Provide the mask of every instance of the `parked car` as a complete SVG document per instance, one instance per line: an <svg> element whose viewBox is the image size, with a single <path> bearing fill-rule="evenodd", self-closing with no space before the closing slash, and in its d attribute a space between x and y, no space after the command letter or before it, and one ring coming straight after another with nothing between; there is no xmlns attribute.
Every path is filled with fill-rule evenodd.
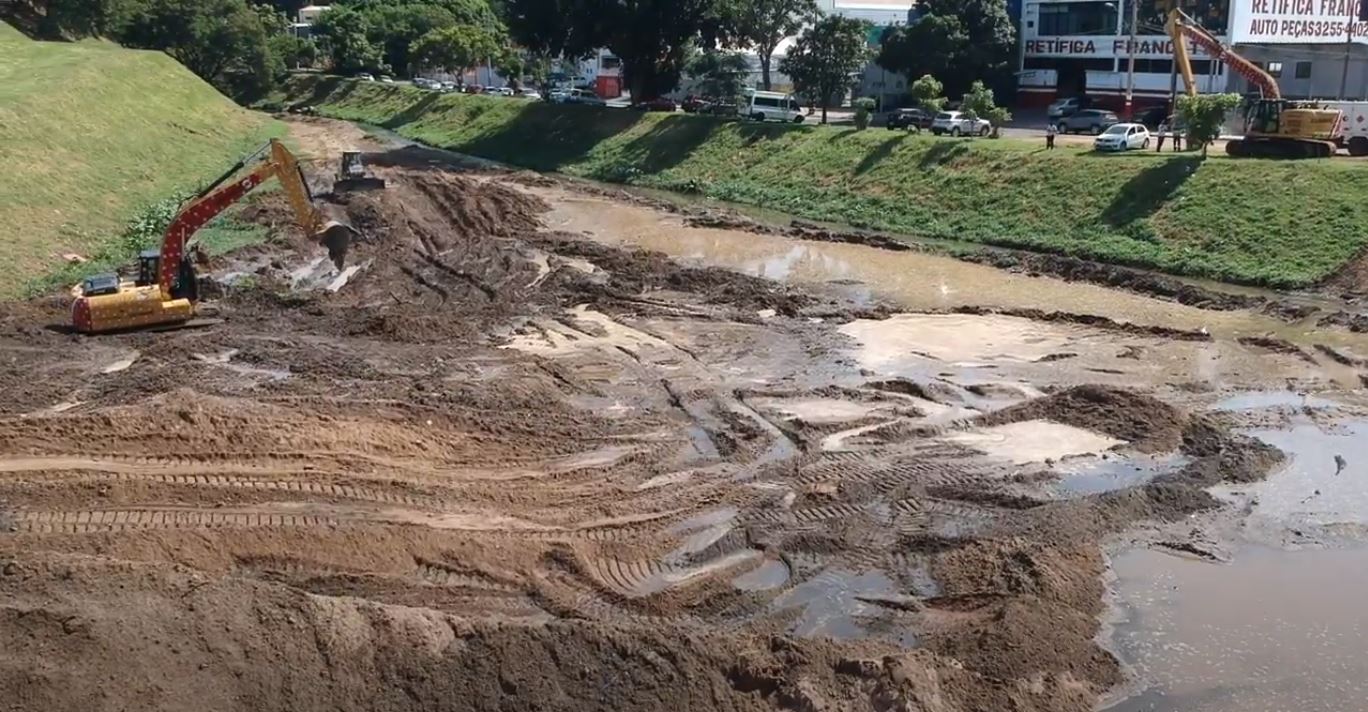
<svg viewBox="0 0 1368 712"><path fill-rule="evenodd" d="M533 100L537 100L541 98L541 95L536 89L524 88L517 93L519 97L525 98Z"/></svg>
<svg viewBox="0 0 1368 712"><path fill-rule="evenodd" d="M481 93L482 87L479 85L475 84L473 85L466 85L462 88L463 93L470 94L477 94Z"/></svg>
<svg viewBox="0 0 1368 712"><path fill-rule="evenodd" d="M1095 109L1086 109L1058 119L1056 125L1057 131L1062 134L1074 132L1090 132L1095 135L1099 135L1108 127L1119 122L1119 118L1114 112Z"/></svg>
<svg viewBox="0 0 1368 712"><path fill-rule="evenodd" d="M369 73L362 72L357 74L356 77L358 80L365 81L375 81L375 78Z"/></svg>
<svg viewBox="0 0 1368 712"><path fill-rule="evenodd" d="M1148 148L1150 141L1150 133L1144 125L1139 123L1116 123L1107 128L1104 132L1097 136L1094 142L1094 149L1098 151L1122 151Z"/></svg>
<svg viewBox="0 0 1368 712"><path fill-rule="evenodd" d="M762 91L756 91L744 97L743 102L738 109L739 114L757 121L776 120L787 122L800 123L804 118L797 101L790 94Z"/></svg>
<svg viewBox="0 0 1368 712"><path fill-rule="evenodd" d="M549 91L543 98L547 101L553 103L566 103L570 94L569 90L561 88L556 88Z"/></svg>
<svg viewBox="0 0 1368 712"><path fill-rule="evenodd" d="M892 111L887 118L886 126L889 130L906 129L922 130L931 128L934 119L933 115L918 108L900 108Z"/></svg>
<svg viewBox="0 0 1368 712"><path fill-rule="evenodd" d="M445 81L440 83L441 89L445 92L453 92L458 90L459 86L456 82L452 81Z"/></svg>
<svg viewBox="0 0 1368 712"><path fill-rule="evenodd" d="M988 136L992 130L991 124L988 120L979 118L971 118L962 112L956 111L938 113L933 120L930 128L933 134L937 135L948 134L954 136L969 135Z"/></svg>
<svg viewBox="0 0 1368 712"><path fill-rule="evenodd" d="M634 110L652 112L674 112L678 109L678 105L673 101L663 96L658 98L632 104L630 108Z"/></svg>
<svg viewBox="0 0 1368 712"><path fill-rule="evenodd" d="M388 75L381 75L379 78L379 82L384 83L389 83L391 84L395 82L392 77Z"/></svg>
<svg viewBox="0 0 1368 712"><path fill-rule="evenodd" d="M493 88L490 93L501 96L512 97L516 95L516 92L510 87L504 86L506 87Z"/></svg>
<svg viewBox="0 0 1368 712"><path fill-rule="evenodd" d="M687 113L706 113L717 103L709 98L692 95L687 95L680 105L683 111Z"/></svg>
<svg viewBox="0 0 1368 712"><path fill-rule="evenodd" d="M567 103L587 105L603 106L607 103L592 91L583 89L571 89L565 101Z"/></svg>
<svg viewBox="0 0 1368 712"><path fill-rule="evenodd" d="M1059 99L1051 103L1047 109L1047 114L1048 118L1053 119L1069 116L1089 107L1091 103L1088 97L1068 97Z"/></svg>

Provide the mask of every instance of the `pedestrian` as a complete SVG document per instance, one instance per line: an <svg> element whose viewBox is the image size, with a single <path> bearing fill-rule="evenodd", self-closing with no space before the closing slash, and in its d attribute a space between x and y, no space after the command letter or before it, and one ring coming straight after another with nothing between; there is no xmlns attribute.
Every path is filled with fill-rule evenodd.
<svg viewBox="0 0 1368 712"><path fill-rule="evenodd" d="M1174 153L1182 150L1181 144L1183 139L1182 132L1175 126L1172 139Z"/></svg>
<svg viewBox="0 0 1368 712"><path fill-rule="evenodd" d="M1055 125L1047 122L1047 126L1045 134L1046 138L1046 150L1053 150L1055 146L1055 139L1057 130Z"/></svg>
<svg viewBox="0 0 1368 712"><path fill-rule="evenodd" d="M1161 152L1169 127L1167 120L1163 120L1159 125L1156 132L1157 143L1156 152Z"/></svg>

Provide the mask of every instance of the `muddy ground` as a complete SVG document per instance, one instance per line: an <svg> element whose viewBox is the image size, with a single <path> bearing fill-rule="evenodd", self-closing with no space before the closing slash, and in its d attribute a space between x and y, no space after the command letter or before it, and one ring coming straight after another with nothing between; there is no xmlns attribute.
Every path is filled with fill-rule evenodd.
<svg viewBox="0 0 1368 712"><path fill-rule="evenodd" d="M1086 316L993 310L902 313L893 303L852 299L840 289L804 288L612 244L614 202L523 175L455 168L419 151L376 154L389 190L333 198L364 234L340 277L316 247L291 231L282 200L266 195L244 214L279 229L279 238L211 265L213 328L81 338L53 328L66 320L63 296L0 306L0 638L0 694L14 709L569 710L1088 710L1127 676L1102 641L1104 546L1120 537L1205 550L1195 522L1225 510L1206 488L1261 480L1280 465L1279 451L1237 433L1238 419L1204 411L1213 399L1235 388L1340 383L1361 365L1304 348L1217 342L1197 330L1167 332ZM1133 484L1083 493L1059 488L1064 463L1171 455L1173 466ZM296 138L320 158L361 138L332 123L296 123ZM1211 353L1230 348L1218 379L1199 378ZM567 227L598 210L602 236ZM1188 363L1181 378L1164 364Z"/></svg>

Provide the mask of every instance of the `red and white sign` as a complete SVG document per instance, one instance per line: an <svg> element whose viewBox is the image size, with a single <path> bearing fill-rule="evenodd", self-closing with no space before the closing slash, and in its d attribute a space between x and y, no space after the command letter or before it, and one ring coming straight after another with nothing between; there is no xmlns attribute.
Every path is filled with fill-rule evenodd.
<svg viewBox="0 0 1368 712"><path fill-rule="evenodd" d="M1357 20L1357 0L1232 0L1231 39L1233 43L1271 44L1286 43L1297 44L1344 43L1352 25L1354 42L1368 43L1368 23Z"/></svg>
<svg viewBox="0 0 1368 712"><path fill-rule="evenodd" d="M1104 36L1077 36L1028 39L1024 41L1026 55L1034 57L1076 57L1093 58L1130 57L1131 43L1128 37ZM1167 59L1173 55L1173 42L1165 36L1141 36L1136 39L1134 46L1134 55L1139 58ZM1189 42L1189 53L1194 56L1206 56L1205 50Z"/></svg>

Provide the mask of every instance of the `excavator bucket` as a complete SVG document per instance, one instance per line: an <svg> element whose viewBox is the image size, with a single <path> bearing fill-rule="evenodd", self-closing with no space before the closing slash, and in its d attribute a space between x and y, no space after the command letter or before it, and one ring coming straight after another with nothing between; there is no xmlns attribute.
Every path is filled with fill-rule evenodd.
<svg viewBox="0 0 1368 712"><path fill-rule="evenodd" d="M338 221L330 220L324 224L323 230L318 234L317 238L328 250L330 259L339 271L343 269L347 253L352 242L360 235L352 226Z"/></svg>

